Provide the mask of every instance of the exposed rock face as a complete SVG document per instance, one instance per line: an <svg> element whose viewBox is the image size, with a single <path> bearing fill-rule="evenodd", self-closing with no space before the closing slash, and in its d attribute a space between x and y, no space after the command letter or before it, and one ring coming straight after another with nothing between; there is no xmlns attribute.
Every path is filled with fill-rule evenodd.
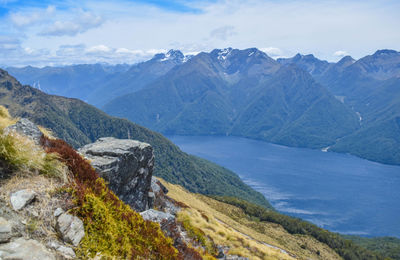
<svg viewBox="0 0 400 260"><path fill-rule="evenodd" d="M13 130L34 140L36 144L38 144L42 135L42 133L39 129L36 124L25 118L21 118L17 123L6 128L9 130Z"/></svg>
<svg viewBox="0 0 400 260"><path fill-rule="evenodd" d="M77 217L74 216L67 213L63 213L58 217L57 222L57 228L61 234L63 238L63 240L76 246L77 246L85 234L83 222Z"/></svg>
<svg viewBox="0 0 400 260"><path fill-rule="evenodd" d="M110 189L122 200L137 211L145 211L151 207L152 199L152 194L149 194L151 185L151 181L154 163L153 149L149 144L127 139L117 139L110 137L105 138L101 138L94 143L85 146L78 151L90 160L92 165L109 184Z"/></svg>
<svg viewBox="0 0 400 260"><path fill-rule="evenodd" d="M14 241L9 243L0 245L0 259L10 259L33 260L52 260L57 258L41 244L38 241L29 239L29 240L23 238L19 238Z"/></svg>
<svg viewBox="0 0 400 260"><path fill-rule="evenodd" d="M168 221L174 221L175 217L169 213L167 213L159 211L152 209L150 209L140 213L143 218L143 219L151 221L160 223L164 220Z"/></svg>
<svg viewBox="0 0 400 260"><path fill-rule="evenodd" d="M11 194L10 199L11 204L14 210L20 210L25 207L25 206L31 202L32 202L36 195L37 194L33 191L29 189L23 189L25 190L20 190L16 192Z"/></svg>

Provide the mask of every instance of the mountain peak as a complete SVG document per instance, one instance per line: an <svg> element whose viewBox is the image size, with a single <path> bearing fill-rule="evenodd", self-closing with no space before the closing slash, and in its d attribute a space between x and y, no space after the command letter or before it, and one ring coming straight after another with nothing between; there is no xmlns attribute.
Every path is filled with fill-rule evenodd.
<svg viewBox="0 0 400 260"><path fill-rule="evenodd" d="M175 50L171 49L166 53L162 53L156 54L153 58L153 60L156 60L161 62L170 60L175 62L178 63L182 63L185 58L184 54L179 50Z"/></svg>
<svg viewBox="0 0 400 260"><path fill-rule="evenodd" d="M394 50L387 49L383 49L381 50L377 50L373 55L373 56L388 55L399 55L400 53Z"/></svg>
<svg viewBox="0 0 400 260"><path fill-rule="evenodd" d="M354 60L351 56L347 55L348 56L345 56L337 62L338 65L353 64L355 62L355 58Z"/></svg>
<svg viewBox="0 0 400 260"><path fill-rule="evenodd" d="M229 56L233 49L230 47L226 48L225 48L221 50L217 50L218 52L217 51L218 59L221 60L227 60L225 59Z"/></svg>

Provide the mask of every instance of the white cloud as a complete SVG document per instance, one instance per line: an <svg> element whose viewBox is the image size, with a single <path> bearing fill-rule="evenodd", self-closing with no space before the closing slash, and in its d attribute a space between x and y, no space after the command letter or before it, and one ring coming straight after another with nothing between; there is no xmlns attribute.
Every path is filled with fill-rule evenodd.
<svg viewBox="0 0 400 260"><path fill-rule="evenodd" d="M51 25L41 31L40 35L47 36L74 36L80 33L84 33L90 29L98 27L105 21L101 16L93 14L94 13L88 12L80 11L78 17L72 20L60 21L61 20L56 21Z"/></svg>
<svg viewBox="0 0 400 260"><path fill-rule="evenodd" d="M341 57L339 58L349 55L346 51L340 50L339 50L335 52L334 51L333 56L337 57Z"/></svg>
<svg viewBox="0 0 400 260"><path fill-rule="evenodd" d="M56 52L56 55L60 57L78 57L82 55L85 51L86 47L84 44L78 44L74 45L61 45Z"/></svg>
<svg viewBox="0 0 400 260"><path fill-rule="evenodd" d="M16 38L8 36L0 35L0 51L11 51L16 50L20 48L20 40L19 40Z"/></svg>
<svg viewBox="0 0 400 260"><path fill-rule="evenodd" d="M143 55L146 53L142 50L131 50L124 48L118 48L115 52L115 53L120 54L126 54L139 55Z"/></svg>
<svg viewBox="0 0 400 260"><path fill-rule="evenodd" d="M236 32L235 33L235 28L232 26L223 26L218 28L217 28L211 31L210 34L211 37L214 38L225 41L231 36L233 36Z"/></svg>
<svg viewBox="0 0 400 260"><path fill-rule="evenodd" d="M52 15L42 16L38 21L36 13L47 12L48 7L41 10L27 7L23 9L13 10L12 14L22 15L12 20L10 15L0 18L0 32L11 35L17 31L19 41L12 43L0 42L0 48L13 50L13 55L17 53L23 54L22 50L27 47L38 50L47 49L50 54L39 57L37 61L30 60L23 56L13 58L5 51L0 53L0 63L47 62L58 63L90 63L101 61L113 63L122 62L132 63L144 60L159 52L164 52L168 49L179 49L184 53L195 53L228 47L243 49L251 47L260 48L272 57L291 56L297 53L312 53L318 58L332 61L337 60L336 51L341 50L351 53L354 58L359 58L384 48L393 49L399 48L400 34L395 33L400 27L398 16L400 9L400 1L388 0L377 1L373 0L297 1L232 0L202 1L197 0L188 2L188 6L198 8L200 12L179 13L149 5L141 1L83 1L69 0L54 8ZM111 51L87 52L92 46L106 45ZM85 46L71 47L85 42Z"/></svg>
<svg viewBox="0 0 400 260"><path fill-rule="evenodd" d="M55 6L49 6L45 9L32 11L33 12L15 12L10 14L10 18L13 25L20 29L22 29L25 27L34 25L47 19L47 17L53 15L56 10Z"/></svg>
<svg viewBox="0 0 400 260"><path fill-rule="evenodd" d="M281 49L274 47L268 47L266 48L260 48L260 50L264 52L268 55L272 57L279 57L283 55L283 53Z"/></svg>
<svg viewBox="0 0 400 260"><path fill-rule="evenodd" d="M89 53L107 53L112 51L113 50L109 47L104 45L96 45L98 46L93 46L87 49L86 52Z"/></svg>

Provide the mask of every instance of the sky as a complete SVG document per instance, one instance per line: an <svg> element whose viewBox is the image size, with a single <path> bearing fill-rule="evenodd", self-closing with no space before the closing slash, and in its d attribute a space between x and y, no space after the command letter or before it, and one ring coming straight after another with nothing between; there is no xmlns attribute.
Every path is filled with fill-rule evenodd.
<svg viewBox="0 0 400 260"><path fill-rule="evenodd" d="M155 54L177 48L186 54L195 54L199 52L230 47L241 49L257 47L273 58L293 56L297 53L312 54L321 59L336 61L347 54L357 59L372 54L379 49L389 49L400 50L400 0L250 0L246 1L230 0L168 0L137 0L91 1L72 0L58 1L48 0L36 1L0 0L0 67L33 65L38 67L101 62L113 64L124 63L133 64L150 58Z"/></svg>

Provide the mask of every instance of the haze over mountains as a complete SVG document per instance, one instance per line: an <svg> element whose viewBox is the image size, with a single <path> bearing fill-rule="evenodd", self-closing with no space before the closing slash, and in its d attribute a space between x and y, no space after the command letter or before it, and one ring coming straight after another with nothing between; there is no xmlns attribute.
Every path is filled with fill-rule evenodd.
<svg viewBox="0 0 400 260"><path fill-rule="evenodd" d="M8 68L9 72L25 84L34 84L49 93L79 98L100 107L107 113L128 119L157 131L167 134L200 135L234 135L248 137L291 146L315 148L329 148L329 150L354 154L364 158L391 164L400 164L400 52L384 49L356 61L348 55L335 64L320 60L312 55L304 55L298 54L292 58L274 60L258 49L239 50L228 48L223 50L215 50L209 53L201 53L193 57L186 57L179 51L171 51L166 54L158 54L151 60L131 66L126 65L108 66L98 64L90 65L79 65L56 68L47 67L40 69L30 67L24 68Z"/></svg>

